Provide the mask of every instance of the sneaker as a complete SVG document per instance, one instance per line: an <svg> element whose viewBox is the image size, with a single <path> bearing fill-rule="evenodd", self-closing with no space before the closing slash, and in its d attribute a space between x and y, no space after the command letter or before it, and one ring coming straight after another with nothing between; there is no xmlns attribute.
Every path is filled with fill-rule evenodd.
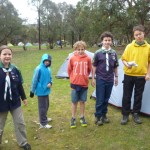
<svg viewBox="0 0 150 150"><path fill-rule="evenodd" d="M76 119L75 118L71 118L70 127L70 128L74 129L72 128L76 128Z"/></svg>
<svg viewBox="0 0 150 150"><path fill-rule="evenodd" d="M52 118L47 118L47 121L50 122L52 121Z"/></svg>
<svg viewBox="0 0 150 150"><path fill-rule="evenodd" d="M87 123L84 117L82 117L81 116L80 121L82 127L87 127Z"/></svg>
<svg viewBox="0 0 150 150"><path fill-rule="evenodd" d="M44 125L44 126L40 124L40 128L44 128L48 129L52 128L52 126L48 124Z"/></svg>
<svg viewBox="0 0 150 150"><path fill-rule="evenodd" d="M128 121L128 116L124 115L123 116L123 117L121 121L121 125L126 125Z"/></svg>
<svg viewBox="0 0 150 150"><path fill-rule="evenodd" d="M132 116L135 123L139 124L143 123L142 122L138 114L139 113L133 113Z"/></svg>
<svg viewBox="0 0 150 150"><path fill-rule="evenodd" d="M103 123L109 123L111 121L107 118L106 114L102 116Z"/></svg>
<svg viewBox="0 0 150 150"><path fill-rule="evenodd" d="M27 143L28 144L25 144L22 148L25 150L31 150L31 146Z"/></svg>
<svg viewBox="0 0 150 150"><path fill-rule="evenodd" d="M96 117L95 124L99 126L103 125L103 118L101 117Z"/></svg>

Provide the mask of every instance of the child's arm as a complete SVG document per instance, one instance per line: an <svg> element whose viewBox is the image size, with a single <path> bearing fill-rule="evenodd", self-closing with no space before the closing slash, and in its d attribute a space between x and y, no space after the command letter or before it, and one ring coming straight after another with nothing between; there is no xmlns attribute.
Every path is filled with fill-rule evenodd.
<svg viewBox="0 0 150 150"><path fill-rule="evenodd" d="M26 99L26 95L22 84L19 84L18 88L19 90L19 94L22 100L25 100Z"/></svg>
<svg viewBox="0 0 150 150"><path fill-rule="evenodd" d="M92 66L92 80L91 84L94 88L95 86L95 77L96 67L94 66Z"/></svg>
<svg viewBox="0 0 150 150"><path fill-rule="evenodd" d="M129 69L133 68L132 67L132 66L128 64L126 60L122 60L123 64Z"/></svg>
<svg viewBox="0 0 150 150"><path fill-rule="evenodd" d="M89 59L88 68L88 75L90 75L92 68L92 64L91 59Z"/></svg>
<svg viewBox="0 0 150 150"><path fill-rule="evenodd" d="M115 77L114 78L114 85L117 86L118 84L118 68L117 66L114 70Z"/></svg>
<svg viewBox="0 0 150 150"><path fill-rule="evenodd" d="M31 98L34 97L34 93L37 86L40 72L40 70L41 69L37 68L36 69L33 76L31 88L30 92L30 96Z"/></svg>
<svg viewBox="0 0 150 150"><path fill-rule="evenodd" d="M148 69L147 73L145 77L145 80L150 80L150 62L148 65Z"/></svg>
<svg viewBox="0 0 150 150"><path fill-rule="evenodd" d="M69 78L72 71L71 59L70 58L68 65L67 71L68 73Z"/></svg>
<svg viewBox="0 0 150 150"><path fill-rule="evenodd" d="M50 73L50 81L47 86L47 88L51 88L52 86L52 76L51 69L49 69Z"/></svg>

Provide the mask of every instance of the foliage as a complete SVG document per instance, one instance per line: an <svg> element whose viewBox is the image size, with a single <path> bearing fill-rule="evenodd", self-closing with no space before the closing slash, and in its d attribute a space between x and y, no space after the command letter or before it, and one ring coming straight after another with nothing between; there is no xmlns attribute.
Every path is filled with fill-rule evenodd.
<svg viewBox="0 0 150 150"><path fill-rule="evenodd" d="M16 41L16 35L17 35L19 30L21 27L22 21L18 16L17 10L14 7L8 0L0 0L0 36L1 34L0 39L0 43L7 44L7 42L12 42L14 45Z"/></svg>
<svg viewBox="0 0 150 150"><path fill-rule="evenodd" d="M3 37L7 37L11 40L16 41L15 35L18 33L18 37L24 41L29 40L36 43L39 39L39 36L42 43L48 42L50 47L54 47L56 45L56 41L64 41L65 44L62 46L66 46L66 43L70 43L72 46L74 42L78 40L83 40L87 42L91 46L100 42L99 38L101 33L105 31L109 31L112 32L115 38L121 46L122 45L129 43L133 38L132 30L133 26L140 24L144 25L146 29L146 33L148 41L150 38L150 1L146 0L140 1L142 0L80 0L75 7L64 2L56 4L50 0L27 0L31 3L28 4L35 6L38 16L38 25L34 25L26 26L22 25L22 29L20 33L20 22L16 11L11 3L7 0L1 0L0 13L0 26L2 27L0 31L2 39L7 40L7 39ZM14 36L10 36L10 34L14 34Z"/></svg>
<svg viewBox="0 0 150 150"><path fill-rule="evenodd" d="M135 150L148 150L150 146L149 139L150 134L149 117L142 115L141 117L144 124L138 125L135 124L130 116L128 125L124 126L120 125L121 115L121 110L113 106L109 105L108 110L109 108L108 116L111 122L102 126L95 126L94 121L95 99L90 99L90 96L94 90L89 83L88 95L88 99L86 105L86 112L85 116L88 122L88 127L86 128L80 126L79 119L79 106L77 112L77 129L70 129L71 108L70 91L70 87L69 80L65 79L56 79L55 77L59 68L65 59L72 50L68 49L62 50L58 49L52 50L43 50L39 51L36 49L31 48L29 51L23 51L18 47L12 47L13 51L13 63L17 65L21 71L24 79L24 86L28 99L28 107L22 106L23 111L26 124L27 133L28 141L31 145L33 150L114 150L128 150L126 149ZM38 120L38 114L37 97L29 98L29 94L33 72L34 69L40 62L41 57L45 53L49 53L52 57L52 65L53 83L52 92L50 95L50 108L48 112L48 116L54 120L50 124L54 127L51 129L39 129ZM14 129L12 121L12 116L9 114L6 124L3 138L3 142L0 149L9 150L20 150L16 142L16 138L14 133ZM93 48L93 53L95 50ZM6 142L8 139L8 143Z"/></svg>

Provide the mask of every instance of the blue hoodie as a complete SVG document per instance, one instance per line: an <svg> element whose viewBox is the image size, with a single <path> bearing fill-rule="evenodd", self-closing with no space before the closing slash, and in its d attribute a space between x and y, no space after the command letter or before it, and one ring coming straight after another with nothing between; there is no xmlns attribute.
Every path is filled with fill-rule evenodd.
<svg viewBox="0 0 150 150"><path fill-rule="evenodd" d="M50 55L46 54L42 54L44 55L42 56L40 64L35 68L33 77L32 81L31 92L35 93L35 95L40 96L46 96L50 94L51 90L51 89L46 86L50 83L52 84L52 82L51 69L49 68L51 64L51 59L52 59ZM45 60L49 60L50 61L50 65L48 66L47 67L44 63Z"/></svg>

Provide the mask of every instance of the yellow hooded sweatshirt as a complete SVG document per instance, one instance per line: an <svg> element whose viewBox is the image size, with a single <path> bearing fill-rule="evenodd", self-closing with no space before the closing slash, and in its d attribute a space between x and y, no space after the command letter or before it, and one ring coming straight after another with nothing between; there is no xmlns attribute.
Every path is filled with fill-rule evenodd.
<svg viewBox="0 0 150 150"><path fill-rule="evenodd" d="M148 64L149 62L150 64L150 45L145 41L144 41L145 43L144 44L140 46L141 45L136 44L135 40L133 40L132 43L128 44L121 58L121 59L126 61L128 62L135 61L135 63L139 66L135 67L137 66L132 66L131 70L130 68L129 70L125 65L124 68L124 72L126 75L133 76L145 76L147 74Z"/></svg>

